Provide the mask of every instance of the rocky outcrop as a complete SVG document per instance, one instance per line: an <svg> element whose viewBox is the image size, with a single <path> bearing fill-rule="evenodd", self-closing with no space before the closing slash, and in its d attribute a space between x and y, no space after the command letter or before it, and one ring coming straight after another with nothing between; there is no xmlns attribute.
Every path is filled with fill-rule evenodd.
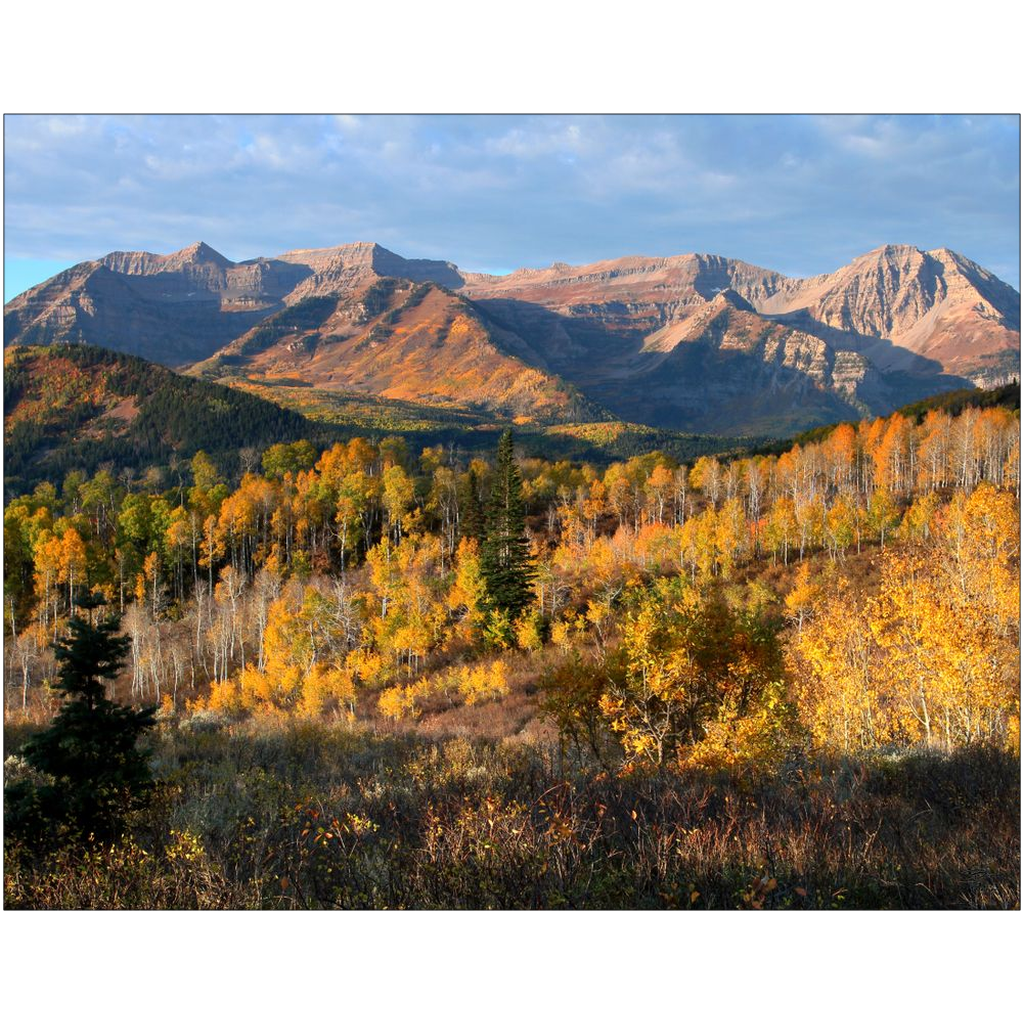
<svg viewBox="0 0 1024 1024"><path fill-rule="evenodd" d="M443 261L419 259L407 260L375 243L358 242L327 249L290 251L276 258L281 262L307 268L312 272L290 297L294 302L313 295L334 294L362 286L375 277L390 277L419 282L432 282L451 288L462 287L463 277L454 264Z"/></svg>

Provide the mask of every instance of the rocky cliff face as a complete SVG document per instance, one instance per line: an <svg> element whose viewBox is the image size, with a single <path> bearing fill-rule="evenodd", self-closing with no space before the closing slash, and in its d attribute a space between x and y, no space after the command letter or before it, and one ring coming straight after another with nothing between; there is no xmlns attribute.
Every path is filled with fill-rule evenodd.
<svg viewBox="0 0 1024 1024"><path fill-rule="evenodd" d="M373 279L381 277L399 278L416 282L430 281L451 288L459 288L463 283L463 278L454 264L442 261L416 259L408 260L374 243L359 242L327 249L290 251L275 259L296 267L306 268L310 273L292 293L291 300L296 301L315 295L338 294L361 287Z"/></svg>
<svg viewBox="0 0 1024 1024"><path fill-rule="evenodd" d="M499 276L468 273L443 260L407 260L371 242L232 262L202 242L168 255L119 252L76 266L18 297L5 307L5 342L86 341L175 366L207 360L220 350L232 372L287 372L310 382L438 401L461 399L548 417L562 403L542 396L577 391L621 416L661 425L700 430L782 429L843 415L886 412L903 402L972 381L986 386L1019 374L1020 318L1019 293L971 261L944 248L926 252L907 246L883 246L832 273L801 280L720 256L628 257L575 267L561 264ZM325 320L285 335L277 316L292 308L324 313ZM391 300L431 284L431 301L400 310ZM390 296L380 310L370 307L384 291Z"/></svg>
<svg viewBox="0 0 1024 1024"><path fill-rule="evenodd" d="M84 342L132 354L173 367L206 357L283 305L282 300L308 272L269 260L236 265L203 243L198 243L170 255L120 251L76 266L12 300L4 309L5 344L25 343Z"/></svg>
<svg viewBox="0 0 1024 1024"><path fill-rule="evenodd" d="M681 430L729 432L740 419L750 432L782 433L888 406L894 401L882 375L862 356L853 352L837 352L822 339L775 322L758 314L738 293L727 289L706 302L691 306L688 315L650 335L631 366L614 379L593 378L585 389L623 417Z"/></svg>
<svg viewBox="0 0 1024 1024"><path fill-rule="evenodd" d="M895 349L903 349L939 363L944 371L970 377L978 384L994 385L992 366L1016 365L1020 346L1020 297L1013 289L971 261L945 248L924 252L909 246L885 246L861 257L835 273L810 279L786 281L758 305L762 312L781 314L802 311L819 323L860 338L887 339ZM900 354L886 361L876 347L875 360L895 366Z"/></svg>
<svg viewBox="0 0 1024 1024"><path fill-rule="evenodd" d="M906 358L905 352L931 359L931 369L968 377L989 386L1000 373L1012 372L1018 361L1020 325L1019 293L976 264L946 248L924 252L909 246L886 246L860 257L836 272L807 279L794 279L738 261L697 254L657 259L633 257L576 267L559 264L543 270L521 270L504 277L465 274L464 292L483 301L535 304L568 317L583 318L620 332L639 331L650 334L690 315L693 309L722 291L733 291L762 314L812 327L816 333L839 351L870 351L880 369L921 371L927 368L923 361Z"/></svg>

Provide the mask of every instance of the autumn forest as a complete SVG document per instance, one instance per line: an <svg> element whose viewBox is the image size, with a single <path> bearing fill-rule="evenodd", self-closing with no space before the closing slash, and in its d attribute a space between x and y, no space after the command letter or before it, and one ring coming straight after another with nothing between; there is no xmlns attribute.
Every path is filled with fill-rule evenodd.
<svg viewBox="0 0 1024 1024"><path fill-rule="evenodd" d="M170 468L68 474L8 500L4 518L6 905L33 907L569 907L780 908L1019 907L1020 428L1017 408L977 403L840 424L770 454L703 455L685 464L658 450L605 466L525 456L509 429L489 458L449 445L418 448L405 437L272 444L234 480L204 451ZM78 689L132 737L120 769L78 815L47 810L47 785L77 786L70 769L47 768L47 731L66 714L89 642L107 658Z"/></svg>

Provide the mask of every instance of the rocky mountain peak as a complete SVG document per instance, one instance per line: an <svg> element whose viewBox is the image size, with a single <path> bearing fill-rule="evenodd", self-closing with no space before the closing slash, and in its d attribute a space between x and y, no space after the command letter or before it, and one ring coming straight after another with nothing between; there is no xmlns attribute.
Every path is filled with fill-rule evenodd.
<svg viewBox="0 0 1024 1024"><path fill-rule="evenodd" d="M830 273L797 279L736 259L701 252L670 256L625 256L577 266L561 263L497 276L464 272L442 259L408 259L371 240L325 248L292 250L279 257L232 262L201 240L174 253L118 252L75 267L24 293L5 306L5 341L90 341L175 365L206 358L284 309L319 299L356 304L383 277L395 281L377 290L392 296L395 321L371 326L325 321L309 329L359 345L351 331L377 330L367 351L383 358L382 336L433 340L416 349L420 382L440 372L436 327L457 311L439 288L425 296L413 285L432 282L469 300L502 346L545 372L556 373L608 407L636 416L644 413L644 368L672 352L672 373L733 374L723 362L698 367L689 351L715 351L715 359L778 358L799 375L813 362L815 386L836 387L822 368L833 359L865 358L878 372L920 374L922 390L962 385L965 379L988 385L1019 374L1019 293L982 267L944 247L925 252L910 245L882 245ZM665 408L658 421L698 425L698 415ZM902 400L917 383L894 377L893 393ZM696 377L691 405L697 409L701 383ZM483 362L496 367L494 352L486 348ZM351 369L333 368L336 380L346 379Z"/></svg>
<svg viewBox="0 0 1024 1024"><path fill-rule="evenodd" d="M756 308L732 288L726 288L721 290L710 300L709 304L713 310L733 309L745 312L754 313Z"/></svg>
<svg viewBox="0 0 1024 1024"><path fill-rule="evenodd" d="M120 274L144 276L160 273L174 272L199 267L216 268L220 270L226 270L236 265L201 240L184 248L169 254L157 254L146 251L114 251L101 258L99 262L108 269Z"/></svg>
<svg viewBox="0 0 1024 1024"><path fill-rule="evenodd" d="M921 250L914 246L908 244L890 243L878 247L870 251L859 258L866 260L875 257L906 257L915 254L921 254Z"/></svg>
<svg viewBox="0 0 1024 1024"><path fill-rule="evenodd" d="M235 264L203 241L198 241L166 257L168 265L183 266L189 264L207 264L211 263L225 269Z"/></svg>

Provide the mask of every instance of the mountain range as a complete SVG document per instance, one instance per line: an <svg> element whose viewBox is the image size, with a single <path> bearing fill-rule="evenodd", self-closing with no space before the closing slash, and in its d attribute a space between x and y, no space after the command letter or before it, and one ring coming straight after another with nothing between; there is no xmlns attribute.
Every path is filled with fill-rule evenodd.
<svg viewBox="0 0 1024 1024"><path fill-rule="evenodd" d="M725 434L784 434L817 424L883 413L930 394L972 385L990 387L1020 375L1020 297L1017 291L969 259L950 250L884 245L829 274L799 279L721 256L627 257L580 266L561 264L497 275L466 272L447 261L406 259L372 242L232 262L201 241L170 255L120 251L77 265L18 296L4 307L5 345L83 342L131 354L224 384L300 387L486 410L522 421L552 424L621 419L666 429Z"/></svg>

